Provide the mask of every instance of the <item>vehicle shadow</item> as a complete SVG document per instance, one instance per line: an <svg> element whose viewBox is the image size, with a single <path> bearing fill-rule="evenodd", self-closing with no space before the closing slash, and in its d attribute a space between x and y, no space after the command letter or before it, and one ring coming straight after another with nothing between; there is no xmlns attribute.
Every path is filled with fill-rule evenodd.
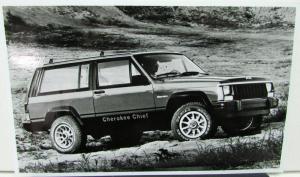
<svg viewBox="0 0 300 177"><path fill-rule="evenodd" d="M92 152L110 150L114 150L122 148L138 146L151 142L156 141L177 141L174 137L171 131L146 131L148 132L143 132L143 134L139 142L135 144L121 145L117 145L113 143L110 136L105 136L99 139L96 139L96 140L90 137L89 137L87 142L86 147L81 153L85 153Z"/></svg>
<svg viewBox="0 0 300 177"><path fill-rule="evenodd" d="M122 146L114 144L111 139L110 136L106 136L101 138L97 140L90 138L87 143L85 149L80 153L87 153L99 151L114 150L122 148L132 147L136 146L140 146L147 143L155 141L178 141L173 135L172 131L150 131L146 132L143 132L143 134L140 140L137 144L131 145L122 145ZM223 139L232 137L236 137L232 135L230 136L223 132L221 128L218 128L218 132L214 136L209 139ZM261 133L261 131L257 131L250 133L238 135L242 137L245 136L249 136Z"/></svg>

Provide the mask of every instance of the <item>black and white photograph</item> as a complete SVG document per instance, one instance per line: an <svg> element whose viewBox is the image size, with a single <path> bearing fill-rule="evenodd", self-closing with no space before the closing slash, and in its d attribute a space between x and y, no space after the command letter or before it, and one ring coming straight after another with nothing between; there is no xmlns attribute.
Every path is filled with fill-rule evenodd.
<svg viewBox="0 0 300 177"><path fill-rule="evenodd" d="M13 107L18 170L23 173L119 172L198 171L249 170L280 169L281 158L287 108L292 60L296 7L224 6L3 6L3 12Z"/></svg>

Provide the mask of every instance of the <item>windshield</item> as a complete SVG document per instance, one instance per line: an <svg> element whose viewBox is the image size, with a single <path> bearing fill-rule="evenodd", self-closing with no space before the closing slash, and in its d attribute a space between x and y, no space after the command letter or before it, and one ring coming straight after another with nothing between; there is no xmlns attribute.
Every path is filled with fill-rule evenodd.
<svg viewBox="0 0 300 177"><path fill-rule="evenodd" d="M183 55L177 54L149 54L145 55L139 55L135 56L136 59L139 63L152 78L156 79L164 77L193 75L204 74L206 73L202 70L194 63L189 59Z"/></svg>

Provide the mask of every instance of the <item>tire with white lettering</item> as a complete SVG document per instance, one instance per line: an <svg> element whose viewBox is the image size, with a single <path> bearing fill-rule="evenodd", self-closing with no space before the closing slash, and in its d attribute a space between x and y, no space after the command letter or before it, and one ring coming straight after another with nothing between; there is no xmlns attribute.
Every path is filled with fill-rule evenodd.
<svg viewBox="0 0 300 177"><path fill-rule="evenodd" d="M86 136L84 132L82 130L79 124L74 120L72 116L66 115L64 116L58 117L52 124L50 130L50 136L52 143L53 146L58 152L63 153L72 153L77 152L82 148L85 146L86 140Z"/></svg>
<svg viewBox="0 0 300 177"><path fill-rule="evenodd" d="M171 128L176 138L183 141L192 140L204 139L212 135L215 131L217 127L211 116L207 110L204 105L199 102L191 102L183 105L177 109L172 118L171 124Z"/></svg>

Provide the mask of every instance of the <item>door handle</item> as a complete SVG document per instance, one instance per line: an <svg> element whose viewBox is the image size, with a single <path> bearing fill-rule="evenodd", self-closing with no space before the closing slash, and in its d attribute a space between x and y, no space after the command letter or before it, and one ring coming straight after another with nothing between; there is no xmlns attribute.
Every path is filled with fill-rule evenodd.
<svg viewBox="0 0 300 177"><path fill-rule="evenodd" d="M97 90L93 92L95 93L93 94L101 94L106 92L103 90Z"/></svg>

